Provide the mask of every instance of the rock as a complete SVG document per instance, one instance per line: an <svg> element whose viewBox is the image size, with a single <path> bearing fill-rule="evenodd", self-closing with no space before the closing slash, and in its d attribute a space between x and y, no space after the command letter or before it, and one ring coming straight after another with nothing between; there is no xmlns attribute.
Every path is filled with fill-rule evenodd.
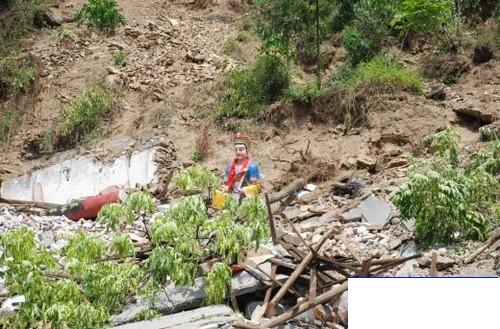
<svg viewBox="0 0 500 329"><path fill-rule="evenodd" d="M263 304L263 301L251 301L245 306L244 317L253 321L254 321L256 316ZM276 311L280 314L285 311L285 307L281 304L279 302L276 306Z"/></svg>
<svg viewBox="0 0 500 329"><path fill-rule="evenodd" d="M403 242L401 239L395 239L390 241L388 246L389 250L393 250L399 247Z"/></svg>
<svg viewBox="0 0 500 329"><path fill-rule="evenodd" d="M445 256L437 255L436 265L437 271L441 271L452 266L456 264L455 260ZM427 257L422 257L417 260L418 264L423 267L430 267L431 265L431 258L426 256Z"/></svg>
<svg viewBox="0 0 500 329"><path fill-rule="evenodd" d="M464 103L459 103L454 105L453 110L456 114L468 116L476 119L485 124L489 124L493 122L497 119L498 114L496 113L490 112L486 110L478 108L472 104Z"/></svg>
<svg viewBox="0 0 500 329"><path fill-rule="evenodd" d="M111 74L116 75L120 73L121 72L117 69L111 66L107 66L106 68L109 74Z"/></svg>
<svg viewBox="0 0 500 329"><path fill-rule="evenodd" d="M378 171L378 163L376 160L371 158L365 157L366 158L357 159L356 161L356 165L357 169L367 169L369 173L374 173Z"/></svg>
<svg viewBox="0 0 500 329"><path fill-rule="evenodd" d="M177 20L172 18L173 19L169 19L169 21L172 27L175 28L179 26L179 22Z"/></svg>
<svg viewBox="0 0 500 329"><path fill-rule="evenodd" d="M406 230L410 232L414 232L415 230L415 219L410 219L408 220L402 220L401 223L401 227Z"/></svg>
<svg viewBox="0 0 500 329"><path fill-rule="evenodd" d="M48 27L54 27L61 26L63 21L63 16L61 12L56 8L50 7L44 10L39 11L35 14L33 22L35 26L39 28Z"/></svg>
<svg viewBox="0 0 500 329"><path fill-rule="evenodd" d="M472 58L472 62L477 65L480 64L487 62L493 58L494 54L494 50L493 46L489 44L484 44L486 45L479 45L475 47L473 53Z"/></svg>
<svg viewBox="0 0 500 329"><path fill-rule="evenodd" d="M299 246L302 242L302 240L296 235L290 232L285 231L278 228L276 228L276 233L277 237L282 239L286 242L291 244L295 246Z"/></svg>
<svg viewBox="0 0 500 329"><path fill-rule="evenodd" d="M378 229L382 229L390 219L392 211L390 205L386 202L377 198L371 194L369 197L359 204L359 206L351 210L346 213L342 214L342 219L346 222L362 220L369 223L371 228Z"/></svg>
<svg viewBox="0 0 500 329"><path fill-rule="evenodd" d="M111 328L109 329L167 329L184 328L188 329L205 328L232 328L231 323L239 318L228 306L222 305L214 305L193 310L165 316L159 318L127 324Z"/></svg>
<svg viewBox="0 0 500 329"><path fill-rule="evenodd" d="M7 299L3 302L0 308L0 319L1 319L7 316L15 313L19 308L21 304L25 302L25 300L26 300L24 295L19 295Z"/></svg>
<svg viewBox="0 0 500 329"><path fill-rule="evenodd" d="M109 47L116 48L119 50L124 50L126 46L124 44L114 41L110 41L109 43Z"/></svg>
<svg viewBox="0 0 500 329"><path fill-rule="evenodd" d="M446 96L446 94L445 90L446 86L444 85L435 85L431 87L427 94L427 98L435 100L445 100Z"/></svg>

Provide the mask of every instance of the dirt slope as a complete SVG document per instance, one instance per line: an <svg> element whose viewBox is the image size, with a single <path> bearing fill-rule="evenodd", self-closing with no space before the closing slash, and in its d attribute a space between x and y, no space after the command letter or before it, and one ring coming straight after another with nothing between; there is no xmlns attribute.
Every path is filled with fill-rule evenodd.
<svg viewBox="0 0 500 329"><path fill-rule="evenodd" d="M115 34L107 36L72 21L73 14L82 6L83 0L61 0L58 7L64 17L64 27L72 31L62 39L52 30L44 29L26 38L26 50L41 61L42 74L32 110L11 140L0 164L7 178L57 161L62 158L86 151L104 156L109 150L140 143L156 136L164 135L176 144L180 162L188 162L202 126L208 122L195 116L195 105L202 101L199 91L211 85L224 72L241 63L225 55L223 49L227 40L234 38L245 15L231 6L235 1L213 1L203 10L178 1L149 0L145 1L118 1L127 20L126 27L118 29ZM268 187L275 186L305 172L290 173L290 163L299 158L295 151L306 149L309 141L311 154L335 170L329 170L330 179L347 174L369 177L365 167L375 167L370 171L378 173L372 179L386 184L394 183L405 174L396 168L405 165L404 158L411 153L422 155L420 141L422 137L435 132L451 124L456 125L462 134L464 146L473 146L479 142L478 125L471 121L458 118L453 110L459 103L468 102L474 106L498 113L500 106L500 65L498 58L468 71L457 82L446 89L447 97L445 101L439 102L404 92L379 96L377 105L369 110L366 128L355 128L346 134L342 125L315 124L307 117L284 118L279 127L269 123L246 123L247 128L256 142L252 154L260 164L266 177ZM52 157L26 161L23 150L31 141L36 140L46 131L54 128L59 109L99 78L104 78L111 84L117 95L115 108L111 117L101 124L97 138L83 148L57 154ZM209 128L212 153L205 163L210 167L222 171L231 154L229 134L213 124ZM125 65L119 67L113 64L113 55L117 50L126 53ZM418 57L408 55L408 62L418 68ZM434 81L428 81L429 88Z"/></svg>

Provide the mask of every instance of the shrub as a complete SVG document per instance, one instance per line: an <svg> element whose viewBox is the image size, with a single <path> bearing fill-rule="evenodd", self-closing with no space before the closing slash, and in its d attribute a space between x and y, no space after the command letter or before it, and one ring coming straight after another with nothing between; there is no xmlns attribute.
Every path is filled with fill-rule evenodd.
<svg viewBox="0 0 500 329"><path fill-rule="evenodd" d="M371 40L365 37L358 31L356 27L349 27L344 30L343 35L342 42L344 47L349 54L351 65L355 66L362 62L366 61L372 58L374 55L372 48Z"/></svg>
<svg viewBox="0 0 500 329"><path fill-rule="evenodd" d="M492 146L491 152L487 154L478 154L470 157L469 164L461 168L455 164L452 156L450 162L445 161L441 158L434 158L428 162L416 162L410 171L409 182L401 187L395 195L394 202L399 209L404 220L415 218L415 233L418 240L424 245L433 245L439 243L448 243L468 239L485 240L490 232L493 221L499 222L497 200L495 194L500 190L500 184L495 176L499 167L498 152L500 142L496 141ZM441 146L449 145L453 148L455 143L441 143ZM443 141L443 134L437 140ZM454 152L449 149L450 156Z"/></svg>
<svg viewBox="0 0 500 329"><path fill-rule="evenodd" d="M121 14L118 6L115 0L88 0L76 14L75 19L83 23L86 23L94 26L101 30L109 31L113 31L120 25L124 26L126 22L125 17Z"/></svg>
<svg viewBox="0 0 500 329"><path fill-rule="evenodd" d="M33 83L36 79L37 75L37 71L34 67L30 65L26 65L19 68L11 72L11 87L15 93L22 92L27 92L30 90Z"/></svg>
<svg viewBox="0 0 500 329"><path fill-rule="evenodd" d="M416 73L405 68L401 65L387 58L381 56L377 56L370 61L359 65L354 69L351 76L341 84L346 88L353 89L365 84L378 84L403 88L411 90L418 93L422 93L423 88L420 76Z"/></svg>
<svg viewBox="0 0 500 329"><path fill-rule="evenodd" d="M225 82L221 103L217 114L218 118L235 117L243 118L246 117L254 117L258 118L262 116L266 106L280 97L289 84L289 76L287 68L279 58L271 55L261 55L251 67L232 71L227 78Z"/></svg>
<svg viewBox="0 0 500 329"><path fill-rule="evenodd" d="M187 169L182 170L175 175L173 179L175 186L181 190L187 191L188 190L192 190L210 188L215 188L221 185L220 181L208 168L199 165L195 165Z"/></svg>
<svg viewBox="0 0 500 329"><path fill-rule="evenodd" d="M293 85L288 89L284 92L283 99L288 101L293 102L309 103L313 99L323 94L325 90L323 89L318 89L317 85L314 81L314 83L309 83L305 85Z"/></svg>
<svg viewBox="0 0 500 329"><path fill-rule="evenodd" d="M452 16L453 4L452 0L404 0L402 4L397 7L393 21L393 25L396 29L400 30L402 35L406 35L410 31L418 33L433 32L437 32L449 19Z"/></svg>
<svg viewBox="0 0 500 329"><path fill-rule="evenodd" d="M72 101L69 107L63 109L59 114L63 124L62 131L62 136L76 140L80 140L92 132L92 131L102 120L105 114L109 112L113 104L113 98L108 88L103 83L99 83L87 89L82 96Z"/></svg>

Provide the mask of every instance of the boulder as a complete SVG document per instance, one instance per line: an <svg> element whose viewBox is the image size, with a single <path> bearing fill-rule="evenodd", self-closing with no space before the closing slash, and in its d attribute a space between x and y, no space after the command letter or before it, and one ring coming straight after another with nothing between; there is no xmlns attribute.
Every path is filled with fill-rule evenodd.
<svg viewBox="0 0 500 329"><path fill-rule="evenodd" d="M49 8L39 11L35 14L33 22L35 26L39 28L48 27L57 27L62 25L63 20L63 16L61 12L57 8L49 7Z"/></svg>
<svg viewBox="0 0 500 329"><path fill-rule="evenodd" d="M492 59L494 55L494 49L492 45L490 44L486 44L482 45L475 46L472 57L472 62L477 65L480 64L485 63Z"/></svg>

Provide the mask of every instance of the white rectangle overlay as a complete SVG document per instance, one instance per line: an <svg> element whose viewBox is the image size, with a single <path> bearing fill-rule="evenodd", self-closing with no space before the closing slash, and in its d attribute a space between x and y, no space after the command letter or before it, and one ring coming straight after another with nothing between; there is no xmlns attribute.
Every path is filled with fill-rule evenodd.
<svg viewBox="0 0 500 329"><path fill-rule="evenodd" d="M466 278L462 277L416 278L378 277L376 278L349 278L348 283L348 313L349 329L484 329L500 329L500 278Z"/></svg>

